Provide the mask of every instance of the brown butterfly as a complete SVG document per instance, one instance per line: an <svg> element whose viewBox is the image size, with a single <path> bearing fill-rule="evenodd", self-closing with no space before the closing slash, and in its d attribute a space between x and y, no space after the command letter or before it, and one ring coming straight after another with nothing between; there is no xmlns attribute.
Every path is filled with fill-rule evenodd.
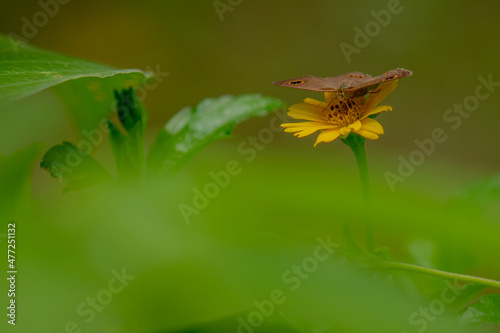
<svg viewBox="0 0 500 333"><path fill-rule="evenodd" d="M338 100L347 100L365 96L365 95L379 92L385 90L386 87L393 86L394 82L390 82L414 74L410 71L402 68L397 68L375 77L359 72L353 72L339 76L322 78L311 75L307 76L294 78L281 81L273 82L273 84L280 86L313 91L334 93Z"/></svg>

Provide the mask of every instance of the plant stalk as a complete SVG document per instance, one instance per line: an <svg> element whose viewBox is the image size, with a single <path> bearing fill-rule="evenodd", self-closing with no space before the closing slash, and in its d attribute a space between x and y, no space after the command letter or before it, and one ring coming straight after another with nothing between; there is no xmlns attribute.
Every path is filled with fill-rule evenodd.
<svg viewBox="0 0 500 333"><path fill-rule="evenodd" d="M368 167L364 143L366 139L355 133L351 133L347 138L342 140L347 145L350 147L355 157L358 167L364 199L365 207L366 236L367 238L367 248L370 253L374 253L374 237L373 222L371 216L371 195L369 177Z"/></svg>
<svg viewBox="0 0 500 333"><path fill-rule="evenodd" d="M390 270L398 270L412 272L438 277L450 279L455 279L459 281L477 284L491 287L500 288L500 281L468 275L453 273L448 272L430 268L427 268L411 264L405 263L386 261L382 261L377 264L377 266Z"/></svg>

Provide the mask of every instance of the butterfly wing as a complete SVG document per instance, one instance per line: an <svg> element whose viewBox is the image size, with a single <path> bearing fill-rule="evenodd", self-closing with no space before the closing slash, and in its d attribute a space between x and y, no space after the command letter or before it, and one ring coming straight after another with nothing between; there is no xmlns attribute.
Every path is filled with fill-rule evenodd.
<svg viewBox="0 0 500 333"><path fill-rule="evenodd" d="M360 97L372 92L376 91L379 86L406 76L412 75L412 72L406 69L398 68L399 69L392 70L376 77L371 76L360 72L353 72L339 76L322 78L311 75L307 76L294 78L275 82L272 83L279 86L313 91L324 92L336 92L340 90L346 93L348 97L353 98Z"/></svg>
<svg viewBox="0 0 500 333"><path fill-rule="evenodd" d="M390 81L397 80L403 77L410 76L413 74L411 71L401 68L397 68L399 69L392 70L378 76L374 77L367 75L363 77L359 76L359 80L354 80L351 82L347 82L344 90L348 92L358 90L364 89L369 87L373 89L377 88L378 85L383 84Z"/></svg>
<svg viewBox="0 0 500 333"><path fill-rule="evenodd" d="M324 78L311 75L308 76L300 77L274 82L273 84L284 87L289 87L293 88L313 91L324 92L336 92L341 84L347 77L347 75L343 75L335 77L328 77Z"/></svg>
<svg viewBox="0 0 500 333"><path fill-rule="evenodd" d="M312 75L301 77L293 78L281 81L273 82L273 84L280 86L313 91L326 92L335 92L342 89L343 90L356 87L366 80L372 77L371 76L360 72L353 72L343 75L323 78Z"/></svg>
<svg viewBox="0 0 500 333"><path fill-rule="evenodd" d="M351 98L351 99L363 97L368 102L372 100L380 102L384 98L397 86L396 82L402 77L411 76L413 72L399 67L398 69L392 70L375 77L359 75L357 80L355 80L342 84L341 88L345 93L346 98Z"/></svg>

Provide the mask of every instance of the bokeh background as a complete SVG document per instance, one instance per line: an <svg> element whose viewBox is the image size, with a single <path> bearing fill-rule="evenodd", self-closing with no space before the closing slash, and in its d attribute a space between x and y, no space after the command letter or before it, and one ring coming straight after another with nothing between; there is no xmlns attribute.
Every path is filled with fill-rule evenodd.
<svg viewBox="0 0 500 333"><path fill-rule="evenodd" d="M119 67L168 72L168 76L143 100L149 113L148 146L171 116L186 105L194 105L205 98L227 94L259 93L278 97L291 105L306 97L321 98L321 94L274 86L270 82L303 75L332 76L359 70L375 76L400 66L412 70L415 75L404 79L384 103L393 106L394 111L378 116L386 132L379 140L366 144L374 197L377 245L389 245L394 255L409 259L417 246L442 251L433 256L439 267L500 278L499 259L485 259L498 251L498 208L491 196L464 204L455 198L472 182L497 175L500 165L499 148L500 86L455 131L443 119L444 112L474 93L480 76L500 82L498 1L400 1L400 11L348 62L339 45L343 42L354 46L355 26L363 30L374 18L372 13L387 9L389 1L351 1L245 0L223 13L223 21L211 1L104 1L88 0L61 5L58 13L28 41L34 46ZM120 198L112 190L61 194L62 186L36 165L32 173L32 199L40 211L20 228L20 243L26 253L23 266L27 272L20 284L26 308L19 310L19 321L44 328L41 332L62 330L65 322L76 317L75 308L82 300L106 286L112 270L127 267L146 278L117 297L96 321L84 327L89 332L150 332L177 329L250 307L256 293L273 284L256 267L269 266L281 273L289 264L273 268L281 252L272 259L252 241L258 239L265 250L273 249L275 236L288 245L275 245L285 252L313 244L318 236L331 234L340 241L343 223L351 221L354 234L362 241L362 199L355 161L348 148L339 141L313 148L314 136L299 140L286 133L276 133L273 140L249 163L238 151L238 145L268 126L272 115L238 125L232 138L213 144L197 155L178 175L176 184L168 194L160 185L138 199L129 193ZM50 90L13 104L0 112L0 155L9 155L33 142L41 142L47 148L64 140L75 141L79 138L62 104ZM229 160L240 161L243 171L187 226L175 206L180 202L190 203L194 187L200 188L210 181L209 171L222 171ZM429 138L434 128L443 128L448 137L393 193L384 178L385 171L397 172L400 154L405 158L417 148L414 141ZM0 32L22 35L23 17L31 18L41 8L39 2L22 0L0 3ZM108 143L99 147L95 154L107 168L114 168ZM246 262L246 272L233 273L228 267ZM245 284L260 279L254 289L245 290ZM173 210L161 209L162 203L170 200ZM202 244L208 244L219 244L205 253ZM223 264L211 256L228 259ZM218 298L231 298L227 304ZM135 200L140 208L133 210Z"/></svg>
<svg viewBox="0 0 500 333"><path fill-rule="evenodd" d="M370 159L380 159L384 169L395 169L398 154L407 155L415 148L414 140L428 137L433 128L446 126L442 117L446 110L473 93L480 77L498 73L498 44L494 42L499 27L493 16L498 5L495 1L417 2L401 1L401 12L392 16L389 25L385 27L348 63L339 46L343 42L354 45L355 27L365 28L366 23L374 20L371 12L387 9L387 1L352 1L348 2L326 1L244 1L233 10L224 12L222 22L211 1L151 1L140 3L130 1L82 2L75 1L62 6L57 15L30 40L33 45L123 68L157 69L169 73L168 78L149 94L145 102L149 110L151 134L156 132L174 113L186 105L193 105L205 97L256 92L280 97L291 104L314 94L279 88L270 82L301 75L333 76L355 70L375 75L397 67L411 68L415 75L400 82L400 88L387 100L396 112L382 115L387 134L375 143L368 143ZM410 187L422 185L419 177L436 167L449 172L457 186L475 177L470 171L462 177L453 177L458 165L486 175L495 171L499 162L493 143L498 141L496 105L499 97L495 92L470 118L466 119L457 131L450 131L449 138L403 186ZM31 18L41 7L35 2L19 1L13 3L2 3L1 32L22 35L23 17ZM296 140L287 135L278 135L268 150L289 147L296 151L297 163L309 152L313 139ZM320 146L314 150L314 155L337 156L344 161L350 153L343 147L335 144ZM236 130L234 143L242 140L257 127L267 124L265 120L257 120Z"/></svg>

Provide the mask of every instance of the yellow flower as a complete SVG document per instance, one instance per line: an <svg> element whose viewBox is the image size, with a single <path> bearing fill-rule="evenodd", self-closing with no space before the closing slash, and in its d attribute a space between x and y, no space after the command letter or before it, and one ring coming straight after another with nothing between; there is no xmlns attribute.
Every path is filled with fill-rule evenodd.
<svg viewBox="0 0 500 333"><path fill-rule="evenodd" d="M299 138L310 135L317 131L321 131L317 138L314 146L322 142L330 142L340 137L344 138L352 132L356 133L368 139L374 140L379 138L384 132L380 123L368 116L379 113L383 111L392 111L392 107L387 105L375 107L396 88L397 79L383 85L376 90L362 96L346 98L338 98L339 93L326 92L325 97L326 103L309 98L305 98L304 103L295 104L289 107L288 114L292 118L300 120L306 120L305 122L291 123L285 123L280 126L285 128L285 132L292 133Z"/></svg>

